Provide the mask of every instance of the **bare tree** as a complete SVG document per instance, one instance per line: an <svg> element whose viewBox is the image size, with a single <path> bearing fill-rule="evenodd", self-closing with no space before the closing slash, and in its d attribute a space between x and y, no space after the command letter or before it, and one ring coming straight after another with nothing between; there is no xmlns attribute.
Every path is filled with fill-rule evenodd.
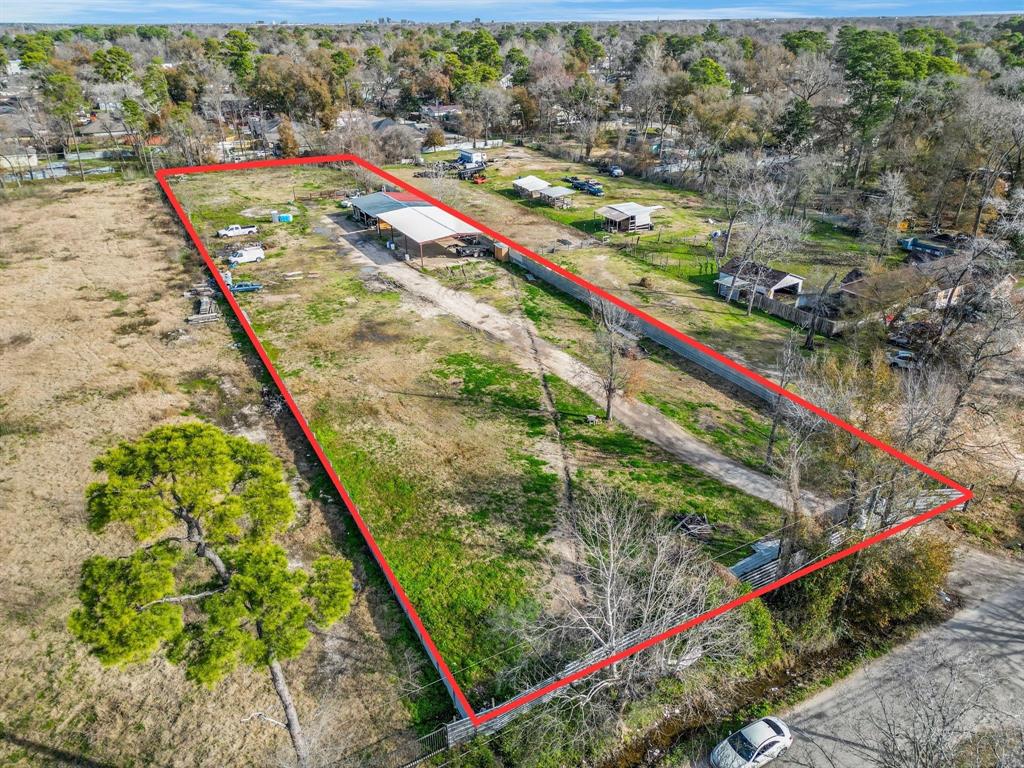
<svg viewBox="0 0 1024 768"><path fill-rule="evenodd" d="M747 213L743 218L743 247L737 258L738 264L733 274L734 278L730 287L728 299L732 301L738 293L740 284L744 284L747 292L747 314L751 315L756 294L764 287L770 271L769 263L791 252L802 238L805 230L805 223L784 213L782 201L781 189L772 182L757 182L749 186L744 193Z"/></svg>
<svg viewBox="0 0 1024 768"><path fill-rule="evenodd" d="M630 366L623 358L636 351L639 324L635 315L628 310L606 299L593 296L591 303L591 313L595 326L595 342L602 366L598 369L605 398L605 419L611 421L615 394L623 387L629 378Z"/></svg>
<svg viewBox="0 0 1024 768"><path fill-rule="evenodd" d="M715 192L721 198L727 219L727 226L722 241L722 254L718 266L728 261L733 232L736 221L750 200L747 190L756 173L756 166L747 155L734 154L724 157L716 177Z"/></svg>
<svg viewBox="0 0 1024 768"><path fill-rule="evenodd" d="M876 694L874 700L850 711L856 736L845 742L840 752L817 744L804 750L803 755L792 755L787 758L792 764L808 768L868 766L875 768L1020 768L1024 765L1024 718L1001 711L989 693L993 682L974 658L946 654L935 657L917 659L899 668L890 684Z"/></svg>
<svg viewBox="0 0 1024 768"><path fill-rule="evenodd" d="M937 667L921 663L899 673L899 695L891 698L881 695L877 696L878 710L860 730L871 761L878 768L946 768L957 764L968 740L981 729L995 723L995 710L986 692L988 685L984 680L971 679L967 672L971 660L950 657L942 660Z"/></svg>
<svg viewBox="0 0 1024 768"><path fill-rule="evenodd" d="M393 125L385 128L379 133L378 138L382 153L388 162L395 162L405 159L418 157L422 138L416 130L408 126L402 125Z"/></svg>
<svg viewBox="0 0 1024 768"><path fill-rule="evenodd" d="M534 652L518 673L534 677L561 670L568 664L592 654L604 656L671 628L720 604L724 584L713 562L693 542L664 528L656 512L634 496L615 486L596 485L582 491L563 515L561 526L572 542L574 579L571 587L556 588L561 610L526 632ZM555 699L563 717L587 723L592 732L597 724L620 725L627 706L665 677L683 677L700 659L736 661L751 652L750 639L740 612L730 612L720 618L703 623L641 652L623 658L572 686L561 689Z"/></svg>
<svg viewBox="0 0 1024 768"><path fill-rule="evenodd" d="M968 407L984 407L975 400L977 385L982 378L994 370L1016 351L1024 338L1024 309L1008 295L989 295L980 303L977 322L963 325L961 332L951 335L945 342L944 356L956 373L953 395L925 460L929 461L948 450L955 441L954 427L963 410Z"/></svg>
<svg viewBox="0 0 1024 768"><path fill-rule="evenodd" d="M810 103L826 91L839 87L842 82L842 75L828 56L818 53L805 53L797 57L793 65L790 76L786 82L786 86L797 98Z"/></svg>
<svg viewBox="0 0 1024 768"><path fill-rule="evenodd" d="M877 244L877 259L880 263L890 252L900 231L900 225L911 211L912 202L904 175L897 171L886 171L879 179L879 194L872 197L862 211L860 222L860 230L866 239Z"/></svg>

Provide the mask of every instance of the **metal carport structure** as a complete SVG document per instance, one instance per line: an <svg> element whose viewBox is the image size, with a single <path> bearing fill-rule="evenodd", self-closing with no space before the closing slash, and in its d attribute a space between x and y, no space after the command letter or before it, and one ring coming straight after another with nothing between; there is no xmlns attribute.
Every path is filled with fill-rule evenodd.
<svg viewBox="0 0 1024 768"><path fill-rule="evenodd" d="M396 236L400 234L404 241L406 254L410 252L410 243L415 244L419 257L423 258L425 245L466 236L482 234L479 230L438 207L428 206L402 208L381 213L378 218L392 228L392 240L397 242Z"/></svg>

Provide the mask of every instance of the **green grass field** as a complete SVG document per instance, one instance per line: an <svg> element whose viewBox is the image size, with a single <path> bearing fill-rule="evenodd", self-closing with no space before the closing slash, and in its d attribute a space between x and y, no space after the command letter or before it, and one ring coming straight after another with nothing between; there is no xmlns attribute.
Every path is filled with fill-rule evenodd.
<svg viewBox="0 0 1024 768"><path fill-rule="evenodd" d="M300 226L268 225L266 234L277 241L281 254L260 264L247 265L246 276L267 283L265 292L238 296L266 350L310 421L312 429L456 678L477 702L504 694L500 677L518 652L509 621L532 621L544 610L550 589L549 543L558 523L561 480L550 453L559 433L543 405L539 375L518 367L502 344L485 340L446 317L421 317L409 312L399 292L369 284L361 267L347 262L314 227L331 204L310 203ZM606 482L623 486L655 507L667 527L678 514L701 513L716 527L706 548L726 566L746 555L741 546L777 526L777 510L682 463L616 424L588 423L601 409L571 384L550 377L562 433L579 484ZM444 283L486 297L516 288L517 303L508 307L531 318L545 338L585 359L593 328L588 308L548 286L519 280L514 267L485 262L434 272ZM752 463L762 450L763 425L744 412L661 393L652 402L688 429ZM288 196L280 189L260 189L257 196L235 186L216 184L208 192L217 199L189 201L201 232L232 222L245 208L275 204ZM318 274L315 280L280 282L281 271L299 269Z"/></svg>

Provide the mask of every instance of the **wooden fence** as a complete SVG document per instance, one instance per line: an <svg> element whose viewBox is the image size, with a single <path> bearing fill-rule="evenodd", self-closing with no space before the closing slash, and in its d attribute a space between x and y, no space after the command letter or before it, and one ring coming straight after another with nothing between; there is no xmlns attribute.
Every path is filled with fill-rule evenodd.
<svg viewBox="0 0 1024 768"><path fill-rule="evenodd" d="M819 316L815 318L813 313L796 307L795 305L779 301L768 297L762 294L755 294L753 306L769 314L791 322L806 330L813 319L815 332L826 336L833 337L839 335L850 325L850 321L839 321ZM741 301L746 303L746 297Z"/></svg>
<svg viewBox="0 0 1024 768"><path fill-rule="evenodd" d="M688 237L664 237L660 234L639 238L616 246L621 250L652 265L681 272L688 266L697 270L699 274L708 274L710 270L717 269L709 240L700 235ZM851 321L843 321L820 317L814 318L813 313L784 302L757 293L752 306L766 313L793 323L803 329L807 329L813 318L816 333L830 337L840 335L851 325ZM748 296L739 290L733 300L738 303L745 304ZM688 248L694 252L689 257L673 252L673 248ZM728 288L719 288L719 295L726 299L729 292Z"/></svg>

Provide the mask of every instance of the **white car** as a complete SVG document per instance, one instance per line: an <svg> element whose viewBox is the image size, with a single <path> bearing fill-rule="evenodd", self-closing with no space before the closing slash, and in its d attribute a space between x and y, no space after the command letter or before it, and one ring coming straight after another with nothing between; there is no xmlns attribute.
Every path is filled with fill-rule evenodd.
<svg viewBox="0 0 1024 768"><path fill-rule="evenodd" d="M257 263L265 260L265 252L263 248L259 246L251 246L234 252L228 258L228 263L233 267L241 264L250 263Z"/></svg>
<svg viewBox="0 0 1024 768"><path fill-rule="evenodd" d="M776 717L765 717L740 729L718 745L711 753L710 762L713 768L759 768L773 761L792 745L793 738L787 726Z"/></svg>
<svg viewBox="0 0 1024 768"><path fill-rule="evenodd" d="M217 232L217 237L222 238L230 238L254 234L258 233L258 225L246 225L232 224L225 228L221 229Z"/></svg>
<svg viewBox="0 0 1024 768"><path fill-rule="evenodd" d="M886 358L890 365L901 369L910 370L921 368L921 362L914 352L904 349L896 349L898 350L886 352Z"/></svg>

